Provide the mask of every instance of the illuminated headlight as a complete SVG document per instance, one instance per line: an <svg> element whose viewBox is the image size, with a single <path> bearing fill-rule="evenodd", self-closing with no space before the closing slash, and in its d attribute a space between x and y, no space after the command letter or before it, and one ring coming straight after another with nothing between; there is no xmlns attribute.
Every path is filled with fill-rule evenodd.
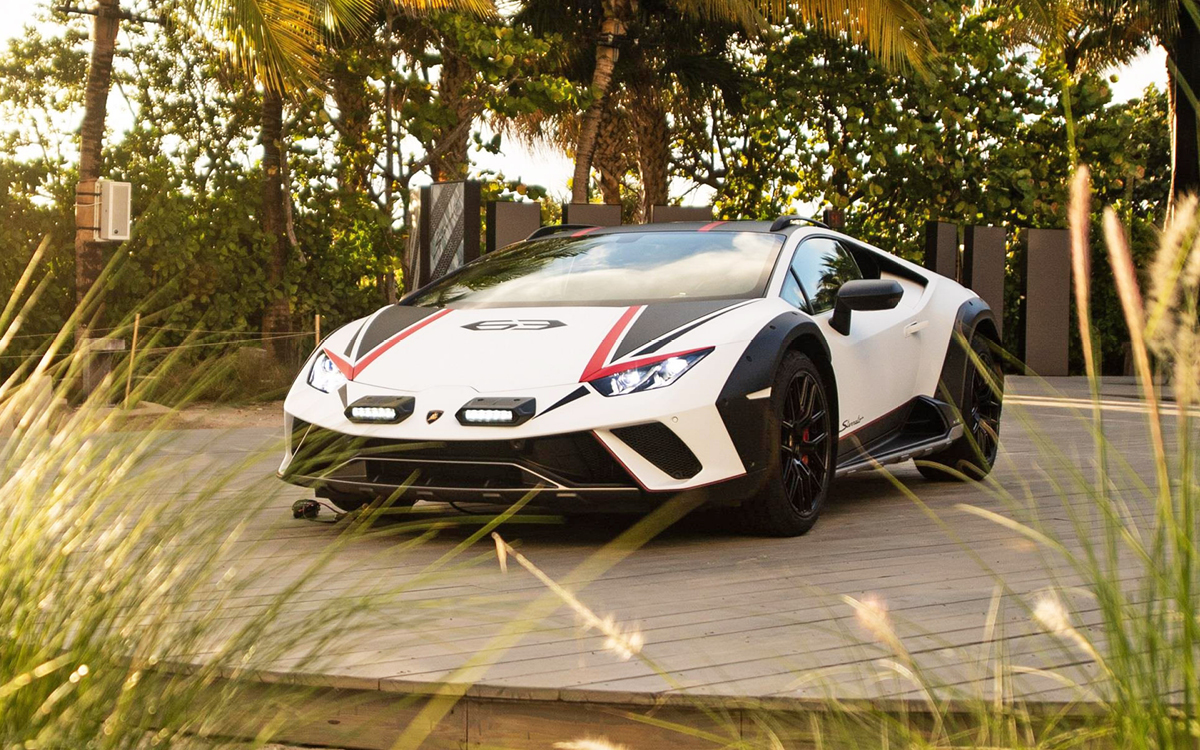
<svg viewBox="0 0 1200 750"><path fill-rule="evenodd" d="M330 393L338 389L347 382L346 378L324 351L320 351L317 355L310 370L307 380L309 385L325 393Z"/></svg>
<svg viewBox="0 0 1200 750"><path fill-rule="evenodd" d="M650 390L667 386L675 382L693 366L711 352L712 348L669 357L640 367L634 367L589 381L604 396L613 396Z"/></svg>
<svg viewBox="0 0 1200 750"><path fill-rule="evenodd" d="M515 421L516 417L512 410L506 409L465 409L463 412L463 421L473 423L484 423L488 424L505 423L510 423Z"/></svg>

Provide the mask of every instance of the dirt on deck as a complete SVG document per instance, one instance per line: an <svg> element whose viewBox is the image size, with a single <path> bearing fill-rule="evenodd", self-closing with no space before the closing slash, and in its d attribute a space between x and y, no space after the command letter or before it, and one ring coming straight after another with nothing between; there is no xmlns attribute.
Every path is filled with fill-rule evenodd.
<svg viewBox="0 0 1200 750"><path fill-rule="evenodd" d="M175 428L194 429L219 429L277 427L281 432L283 428L283 408L282 401L246 405L198 404L189 406L170 416L170 426Z"/></svg>
<svg viewBox="0 0 1200 750"><path fill-rule="evenodd" d="M132 409L124 410L117 406L105 407L96 411L94 425L116 412L121 412L111 424L116 430L173 429L207 429L276 428L282 433L283 417L282 401L235 405L210 403L200 403L187 406L181 409L173 409L150 402L142 402ZM13 432L17 422L23 415L10 415L7 420L0 416L0 438L9 437ZM77 412L77 408L68 406L61 401L54 424L63 425Z"/></svg>

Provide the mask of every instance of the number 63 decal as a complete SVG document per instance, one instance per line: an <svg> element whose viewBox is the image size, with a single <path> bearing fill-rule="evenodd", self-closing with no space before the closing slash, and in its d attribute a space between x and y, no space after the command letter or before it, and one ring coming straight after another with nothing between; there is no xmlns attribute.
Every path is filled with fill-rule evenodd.
<svg viewBox="0 0 1200 750"><path fill-rule="evenodd" d="M566 324L557 320L489 320L477 321L460 327L467 329L478 331L532 330L543 330L565 326Z"/></svg>

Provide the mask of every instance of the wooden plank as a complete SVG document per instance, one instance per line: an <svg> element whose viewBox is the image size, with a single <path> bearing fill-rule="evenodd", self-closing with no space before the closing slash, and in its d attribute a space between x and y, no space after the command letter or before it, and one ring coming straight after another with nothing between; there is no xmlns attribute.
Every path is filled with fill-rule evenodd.
<svg viewBox="0 0 1200 750"><path fill-rule="evenodd" d="M641 627L649 653L673 678L667 681L641 662L616 660L596 633L583 633L565 608L547 618L515 623L519 608L544 592L542 585L519 569L500 575L490 549L476 547L460 558L458 569L423 579L427 567L468 536L473 527L445 529L421 546L400 550L410 533L357 540L288 604L288 617L308 617L340 602L365 582L412 587L349 640L328 644L317 666L318 677L341 689L373 685L406 692L447 677L490 644L504 626L518 623L529 630L519 644L498 654L482 685L471 688L456 724L460 743L544 747L586 724L612 733L611 740L648 748L669 741L614 717L611 706L646 706L682 685L691 693L766 698L776 694L873 698L911 697L902 683L873 681L885 651L865 636L841 596L878 596L886 603L906 644L948 688L965 693L987 687L974 659L983 649L996 648L1086 677L1076 660L1055 653L1054 643L1016 606L1002 612L1003 639L987 644L981 636L996 579L962 546L882 476L862 475L838 483L834 500L814 531L802 539L758 539L729 534L718 519L692 518L659 537L596 580L577 584L577 593L599 613ZM1022 395L1006 411L996 483L1012 497L998 498L969 485L926 482L911 465L895 467L892 474L946 521L1017 595L1034 596L1041 588L1086 583L1012 531L956 509L963 502L1020 519L1033 519L1065 539L1100 533L1104 522L1070 470L1091 481L1089 419L1086 386L1071 378L1048 384L1025 378L1010 378L1010 391ZM222 601L222 623L232 626L267 609L270 598L299 576L304 562L328 547L339 528L290 520L288 507L304 490L260 483L274 468L274 454L258 460L257 453L279 442L271 430L248 429L222 439L223 431L179 431L162 453L172 469L153 485L164 503L200 499L207 474L246 459L237 487L265 488L246 535L232 546L244 566L262 565L263 576L235 593L205 586L181 620ZM502 532L550 576L560 579L634 520L600 516L551 527L514 524ZM1127 398L1109 405L1105 423L1143 481L1153 481L1145 420L1135 400ZM1139 493L1132 477L1118 477L1133 524L1153 526L1154 500ZM295 650L275 662L282 671L314 670L311 656ZM816 669L829 670L827 681L794 687L797 674ZM589 696L585 710L546 702L565 695ZM1141 568L1127 560L1118 577L1136 587ZM408 519L454 518L438 509L419 507ZM1030 679L1031 695L1064 696ZM1095 609L1079 611L1081 627L1098 623ZM755 724L743 713L740 727Z"/></svg>

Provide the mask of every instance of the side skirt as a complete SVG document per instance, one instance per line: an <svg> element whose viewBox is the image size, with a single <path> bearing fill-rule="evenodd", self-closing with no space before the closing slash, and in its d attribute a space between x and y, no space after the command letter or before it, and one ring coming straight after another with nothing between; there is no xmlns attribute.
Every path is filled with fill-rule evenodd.
<svg viewBox="0 0 1200 750"><path fill-rule="evenodd" d="M836 477L921 457L945 449L962 437L964 430L950 405L937 399L922 396L915 398L854 434L839 440ZM865 434L866 442L858 436Z"/></svg>

